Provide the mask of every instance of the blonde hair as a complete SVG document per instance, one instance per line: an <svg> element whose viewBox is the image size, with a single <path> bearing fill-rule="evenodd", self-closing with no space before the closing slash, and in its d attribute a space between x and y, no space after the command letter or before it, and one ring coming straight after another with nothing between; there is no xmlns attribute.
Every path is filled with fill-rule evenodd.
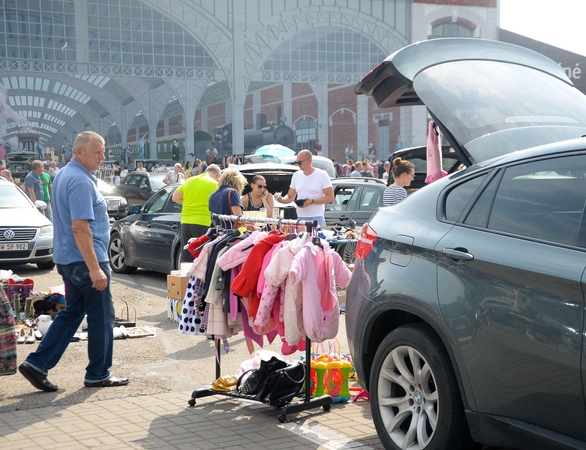
<svg viewBox="0 0 586 450"><path fill-rule="evenodd" d="M241 196L244 188L248 183L246 179L238 170L233 168L229 168L224 171L221 175L218 181L218 188L222 185L227 185L238 191Z"/></svg>
<svg viewBox="0 0 586 450"><path fill-rule="evenodd" d="M74 144L73 149L81 148L85 151L89 148L88 146L92 140L97 139L105 143L104 139L98 134L92 131L81 131L76 137Z"/></svg>

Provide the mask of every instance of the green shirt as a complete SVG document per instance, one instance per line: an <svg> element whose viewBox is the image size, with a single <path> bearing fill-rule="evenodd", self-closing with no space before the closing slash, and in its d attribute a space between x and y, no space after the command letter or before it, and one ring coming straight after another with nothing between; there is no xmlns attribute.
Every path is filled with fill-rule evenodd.
<svg viewBox="0 0 586 450"><path fill-rule="evenodd" d="M41 181L43 189L44 196L43 200L46 201L50 201L51 197L50 198L50 193L49 186L52 184L50 176L47 172L43 172L39 177Z"/></svg>
<svg viewBox="0 0 586 450"><path fill-rule="evenodd" d="M217 181L210 177L206 172L200 175L188 178L187 181L178 188L178 192L183 193L183 199L181 221L182 224L192 224L206 226L211 226L211 216L208 204L209 197L217 188Z"/></svg>

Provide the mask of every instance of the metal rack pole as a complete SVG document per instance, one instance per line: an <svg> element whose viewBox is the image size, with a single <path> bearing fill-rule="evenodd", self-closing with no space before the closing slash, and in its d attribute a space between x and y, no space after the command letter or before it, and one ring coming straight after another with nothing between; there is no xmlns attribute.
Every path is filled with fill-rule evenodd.
<svg viewBox="0 0 586 450"><path fill-rule="evenodd" d="M280 219L260 217L241 216L216 214L215 213L211 215L215 222L215 218L221 222L241 221L245 221L259 223L270 223L288 225L300 226L304 226L308 228L308 230L315 229L317 226L317 221L309 221L290 219Z"/></svg>

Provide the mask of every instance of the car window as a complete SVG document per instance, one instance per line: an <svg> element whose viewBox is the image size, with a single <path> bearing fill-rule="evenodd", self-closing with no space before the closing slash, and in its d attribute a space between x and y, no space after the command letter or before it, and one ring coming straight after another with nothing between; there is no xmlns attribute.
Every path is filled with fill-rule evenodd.
<svg viewBox="0 0 586 450"><path fill-rule="evenodd" d="M334 202L326 205L326 210L331 211L341 211L346 210L349 202L356 189L356 186L334 186Z"/></svg>
<svg viewBox="0 0 586 450"><path fill-rule="evenodd" d="M577 245L583 213L586 200L586 158L582 156L572 156L528 163L507 168L502 177L495 195L489 190L481 196L494 196L494 200L486 226L491 229L563 244ZM489 202L478 202L469 215L475 220L484 213L474 211L486 207Z"/></svg>
<svg viewBox="0 0 586 450"><path fill-rule="evenodd" d="M138 175L130 175L127 177L128 181L125 178L125 184L132 186L140 187L145 177Z"/></svg>
<svg viewBox="0 0 586 450"><path fill-rule="evenodd" d="M359 186L357 186L354 191L347 204L346 210L353 211L357 209L358 204L361 190Z"/></svg>
<svg viewBox="0 0 586 450"><path fill-rule="evenodd" d="M165 186L167 186L162 181L163 178L152 178L148 181L150 181L152 188L153 191L159 190L160 189Z"/></svg>
<svg viewBox="0 0 586 450"><path fill-rule="evenodd" d="M458 185L448 193L445 203L445 218L446 220L455 222L459 220L466 207L472 198L486 178L487 174L483 175Z"/></svg>
<svg viewBox="0 0 586 450"><path fill-rule="evenodd" d="M163 189L154 194L152 198L146 203L142 212L151 214L155 213L159 213L163 212L163 209L166 201L169 195L169 190Z"/></svg>
<svg viewBox="0 0 586 450"><path fill-rule="evenodd" d="M165 208L165 212L168 213L181 213L182 209L182 205L175 202L171 199L169 199ZM172 189L169 193L168 197L175 191L173 190Z"/></svg>
<svg viewBox="0 0 586 450"><path fill-rule="evenodd" d="M363 194L360 206L358 209L361 211L375 211L378 207L382 206L382 190L374 188L366 185L363 189Z"/></svg>

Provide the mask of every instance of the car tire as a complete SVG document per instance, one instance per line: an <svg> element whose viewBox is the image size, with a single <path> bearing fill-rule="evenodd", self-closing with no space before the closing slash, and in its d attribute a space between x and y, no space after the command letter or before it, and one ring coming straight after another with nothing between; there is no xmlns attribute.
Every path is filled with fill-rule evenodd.
<svg viewBox="0 0 586 450"><path fill-rule="evenodd" d="M134 273L137 269L137 267L129 266L125 264L125 256L124 247L121 239L119 234L115 232L111 236L108 245L108 257L111 268L113 272L121 274L125 274Z"/></svg>
<svg viewBox="0 0 586 450"><path fill-rule="evenodd" d="M342 244L338 247L338 251L343 261L347 264L355 264L355 256L356 242L347 242L349 243Z"/></svg>
<svg viewBox="0 0 586 450"><path fill-rule="evenodd" d="M471 440L456 379L453 372L450 359L439 337L425 324L411 324L394 329L381 343L374 358L370 380L370 398L372 415L379 438L386 449L416 448L429 450L452 449L472 449L478 446Z"/></svg>
<svg viewBox="0 0 586 450"><path fill-rule="evenodd" d="M41 262L37 262L36 264L38 269L41 270L51 270L55 267L55 263L52 261L43 261Z"/></svg>

